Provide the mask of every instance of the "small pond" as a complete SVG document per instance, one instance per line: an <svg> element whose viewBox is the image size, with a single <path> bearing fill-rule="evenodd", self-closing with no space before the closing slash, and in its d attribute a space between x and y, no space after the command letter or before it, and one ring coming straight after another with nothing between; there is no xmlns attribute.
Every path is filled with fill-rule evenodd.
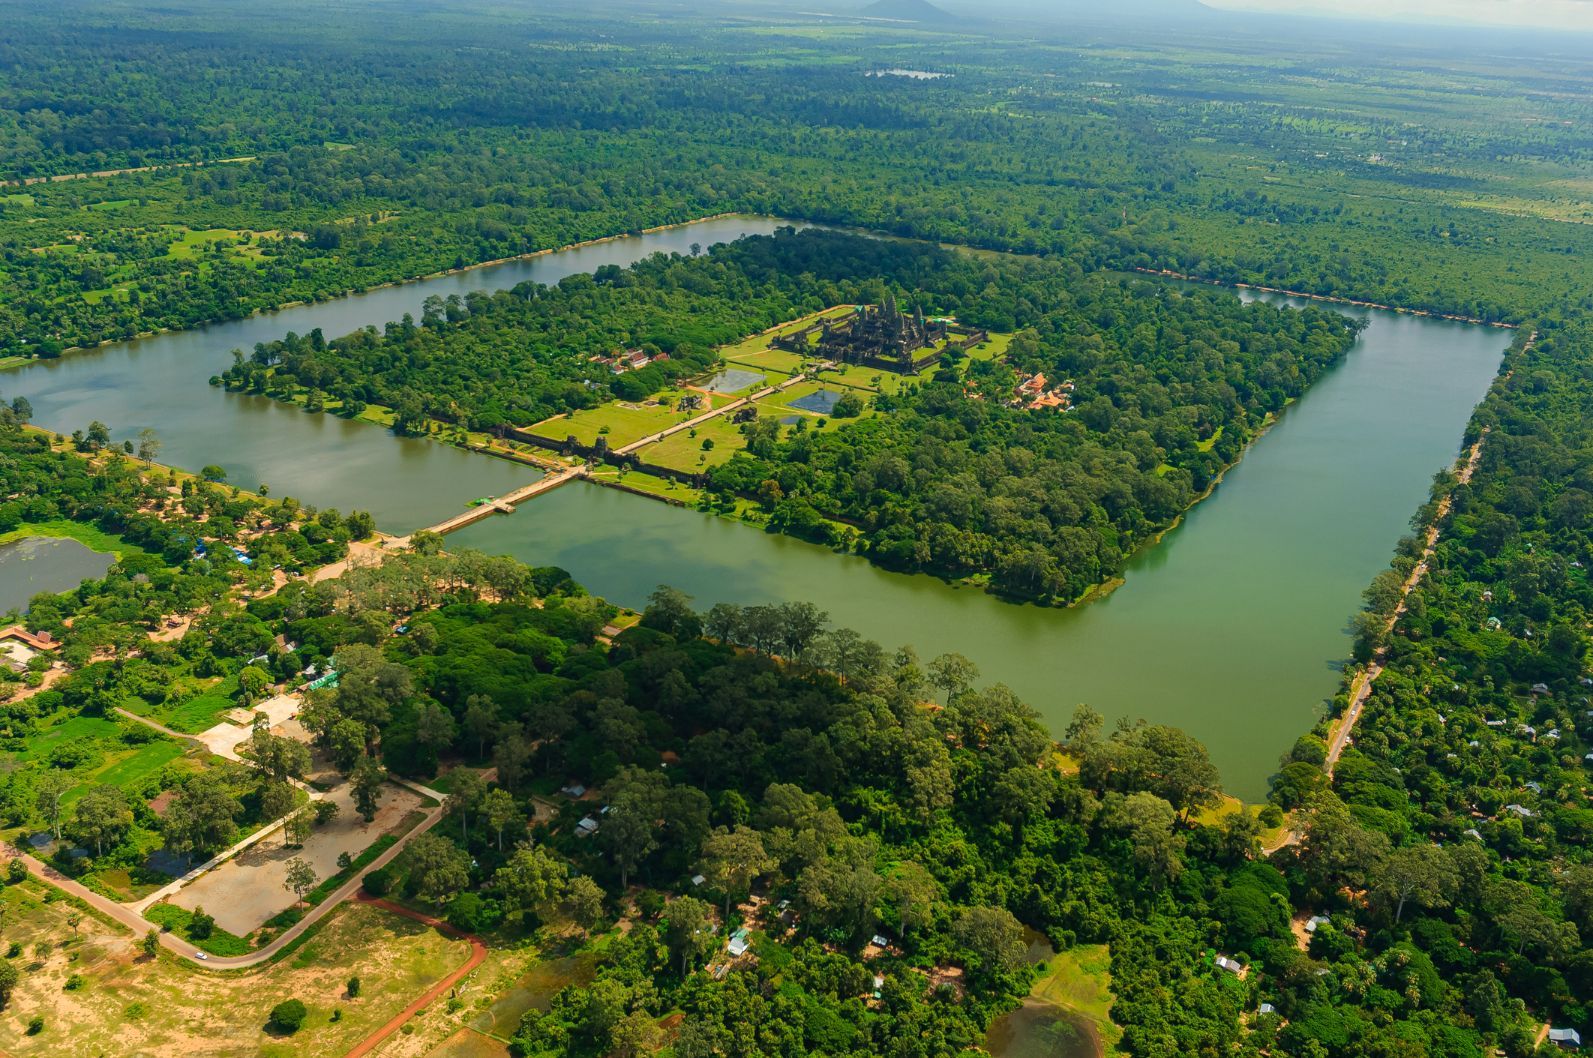
<svg viewBox="0 0 1593 1058"><path fill-rule="evenodd" d="M996 1058L1097 1058L1103 1051L1096 1029L1087 1020L1041 1000L1029 998L1018 1008L997 1018L991 1025L986 1038L986 1049Z"/></svg>
<svg viewBox="0 0 1593 1058"><path fill-rule="evenodd" d="M489 1007L472 1021L470 1027L478 1031L506 1039L515 1035L525 1014L531 1010L545 1011L549 1009L554 996L566 986L589 984L595 975L595 953L583 952L574 955L540 961L520 978Z"/></svg>
<svg viewBox="0 0 1593 1058"><path fill-rule="evenodd" d="M802 410L826 415L830 414L842 396L839 392L822 389L815 392L789 402L788 406Z"/></svg>
<svg viewBox="0 0 1593 1058"><path fill-rule="evenodd" d="M757 372L735 369L726 369L713 376L702 388L717 393L737 393L764 381L766 376Z"/></svg>
<svg viewBox="0 0 1593 1058"><path fill-rule="evenodd" d="M0 611L25 610L32 597L41 593L58 593L70 591L86 580L102 577L115 561L116 555L94 551L76 540L48 537L26 537L0 546Z"/></svg>

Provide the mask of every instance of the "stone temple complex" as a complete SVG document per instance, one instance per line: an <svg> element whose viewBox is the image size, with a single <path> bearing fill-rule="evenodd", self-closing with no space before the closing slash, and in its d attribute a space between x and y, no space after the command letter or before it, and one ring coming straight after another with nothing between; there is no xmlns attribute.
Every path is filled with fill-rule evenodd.
<svg viewBox="0 0 1593 1058"><path fill-rule="evenodd" d="M944 319L926 319L921 309L910 315L900 311L893 295L889 295L882 306L858 306L847 316L824 322L778 338L772 343L775 347L814 356L840 364L854 364L906 374L915 374L936 362L953 343L966 347L984 340L985 332L966 329Z"/></svg>

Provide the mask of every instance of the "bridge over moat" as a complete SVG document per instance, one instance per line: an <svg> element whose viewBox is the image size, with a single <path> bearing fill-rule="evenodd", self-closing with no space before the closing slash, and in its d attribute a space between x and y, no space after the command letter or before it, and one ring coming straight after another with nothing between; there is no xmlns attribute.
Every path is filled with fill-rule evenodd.
<svg viewBox="0 0 1593 1058"><path fill-rule="evenodd" d="M590 470L584 465L552 473L523 487L497 497L493 497L478 505L426 528L422 531L445 535L463 528L494 514L510 514L520 504L561 486L578 477L586 477Z"/></svg>

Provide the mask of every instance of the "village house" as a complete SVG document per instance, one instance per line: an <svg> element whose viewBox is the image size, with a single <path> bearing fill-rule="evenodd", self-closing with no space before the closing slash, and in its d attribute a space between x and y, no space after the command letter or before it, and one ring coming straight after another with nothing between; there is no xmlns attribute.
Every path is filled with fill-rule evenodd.
<svg viewBox="0 0 1593 1058"><path fill-rule="evenodd" d="M1582 1041L1579 1032L1572 1028L1551 1028L1547 1034L1547 1041L1564 1050L1580 1049Z"/></svg>
<svg viewBox="0 0 1593 1058"><path fill-rule="evenodd" d="M668 360L668 354L661 352L655 355L651 355L638 348L626 350L606 356L592 356L591 362L605 365L617 376L646 367L653 363Z"/></svg>
<svg viewBox="0 0 1593 1058"><path fill-rule="evenodd" d="M53 652L59 644L47 633L33 633L19 625L13 625L0 631L0 664L19 674L27 671L28 663L41 654Z"/></svg>

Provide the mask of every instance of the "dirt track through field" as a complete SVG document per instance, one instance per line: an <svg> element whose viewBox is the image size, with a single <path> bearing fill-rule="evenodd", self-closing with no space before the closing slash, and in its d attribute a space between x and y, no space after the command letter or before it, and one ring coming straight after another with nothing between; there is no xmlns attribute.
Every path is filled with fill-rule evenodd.
<svg viewBox="0 0 1593 1058"><path fill-rule="evenodd" d="M471 944L472 953L465 963L407 1006L404 1010L348 1052L344 1058L359 1058L370 1053L424 1007L444 994L485 960L488 951L480 938L459 930L439 919L412 910L386 900L361 894L357 900L432 927L448 936L466 940Z"/></svg>

